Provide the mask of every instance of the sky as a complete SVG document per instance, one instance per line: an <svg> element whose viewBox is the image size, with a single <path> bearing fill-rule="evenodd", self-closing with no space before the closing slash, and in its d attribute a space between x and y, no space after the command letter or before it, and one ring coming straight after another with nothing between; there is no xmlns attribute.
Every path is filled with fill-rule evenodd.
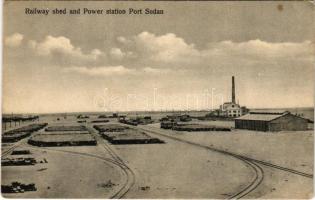
<svg viewBox="0 0 315 200"><path fill-rule="evenodd" d="M314 4L307 2L191 2L98 2L55 2L6 1L4 5L3 40L3 113L39 113L62 112L146 110L196 110L218 108L221 103L231 100L231 76L235 76L236 86L236 99L241 105L253 108L314 107L314 66L315 60L314 31ZM60 8L75 9L79 8L100 9L143 9L147 8L164 10L164 15L25 15L25 8L51 9Z"/></svg>

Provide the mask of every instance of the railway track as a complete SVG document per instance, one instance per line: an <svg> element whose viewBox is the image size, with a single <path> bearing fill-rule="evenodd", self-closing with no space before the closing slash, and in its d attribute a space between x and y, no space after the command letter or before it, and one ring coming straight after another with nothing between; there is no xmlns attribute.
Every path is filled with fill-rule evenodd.
<svg viewBox="0 0 315 200"><path fill-rule="evenodd" d="M105 147L106 144L104 144L103 147L108 151L112 151L111 155L112 154L114 155L114 159L121 165L125 168L126 175L127 177L127 181L124 188L118 193L113 196L112 198L116 198L115 199L119 198L123 198L130 190L134 185L135 183L135 174L132 169L123 162L122 159L111 150L110 147Z"/></svg>
<svg viewBox="0 0 315 200"><path fill-rule="evenodd" d="M120 189L109 197L109 198L113 199L117 199L121 198L130 190L133 185L135 180L133 176L131 175L130 174L130 168L124 164L113 159L105 158L104 157L93 154L80 152L71 151L58 149L54 149L45 147L36 147L30 146L30 148L37 149L44 149L50 151L61 152L66 153L83 156L96 158L110 163L116 166L120 169L122 170L126 177L126 181ZM133 172L132 173L134 176Z"/></svg>
<svg viewBox="0 0 315 200"><path fill-rule="evenodd" d="M8 147L10 148L3 150L5 151L1 151L1 157L4 157L8 155L16 148L27 141L33 134L34 133L38 132L39 130L35 131L32 131L30 135L16 142L11 146L13 147ZM23 124L23 126L15 127L10 130L14 130L18 128L24 127L25 125L29 125L33 123L26 123L28 124Z"/></svg>
<svg viewBox="0 0 315 200"><path fill-rule="evenodd" d="M137 128L150 133L164 137L195 146L217 152L226 155L231 156L242 161L254 171L255 175L254 179L245 188L233 195L228 198L231 199L239 199L244 197L254 190L260 185L264 178L264 172L263 170L258 164L264 165L270 167L298 175L308 178L313 178L313 175L302 172L272 164L267 162L255 159L250 158L240 155L227 151L207 146L182 139L158 132L144 127L140 127L138 126Z"/></svg>
<svg viewBox="0 0 315 200"><path fill-rule="evenodd" d="M43 147L36 147L30 146L31 148L36 149L45 149L49 151L53 151L66 153L84 156L100 159L104 161L109 162L116 166L123 171L126 177L126 181L122 187L115 193L110 197L116 199L123 198L129 191L135 183L135 174L123 161L105 142L91 127L86 127L89 129L90 133L94 135L97 139L98 143L110 154L113 159L106 158L93 154L64 150L58 149L54 149ZM244 197L259 186L263 179L263 170L256 164L241 157L233 156L243 161L253 170L255 174L255 178L251 181L249 185L247 186L241 191L231 196L230 199L236 199ZM188 141L183 140L162 134L156 133L149 130L143 129L143 130L166 137L190 144L191 145L202 147L202 145L192 143ZM12 150L21 145L29 138L25 138L17 143L5 152L2 155L2 156L9 154Z"/></svg>
<svg viewBox="0 0 315 200"><path fill-rule="evenodd" d="M231 198L228 199L239 199L245 196L254 190L259 186L262 181L264 177L264 173L261 167L255 163L251 161L249 161L241 157L236 156L232 156L246 163L253 171L255 175L255 176L245 188L235 194L229 197ZM95 132L93 128L89 127L88 126L89 131L94 134L96 138L98 138L99 143L100 143L104 144L102 145L112 156L114 158L120 163L124 165L124 163L122 159L105 143L102 137L101 137L96 133ZM152 133L153 132L145 129L142 129L142 130L151 132ZM193 144L194 146L199 145L197 146L201 147L201 145L195 144ZM179 142L183 142L187 143L187 142L183 140ZM170 137L168 138L172 139L176 138ZM193 143L188 142L191 146L192 144ZM160 135L164 136L163 134ZM128 192L127 190L126 193Z"/></svg>
<svg viewBox="0 0 315 200"><path fill-rule="evenodd" d="M255 176L253 180L251 181L249 185L240 191L233 195L228 198L231 199L239 199L246 196L247 195L253 191L260 185L264 178L264 172L262 168L258 165L253 162L251 162L241 158L237 158L244 162L254 170Z"/></svg>
<svg viewBox="0 0 315 200"><path fill-rule="evenodd" d="M260 165L262 165L291 173L302 176L308 178L313 178L313 175L280 166L263 161L247 157L227 151L196 143L169 135L166 133L162 133L158 130L152 130L152 127L148 128L148 127L139 126L135 128L137 128L147 132L174 140L191 145L216 152L233 157L245 163L249 167L251 168L255 175L248 185L240 191L230 196L229 199L238 199L242 198L246 196L253 191L260 185L264 178L264 172ZM126 180L122 187L109 198L116 198L114 199L122 198L128 193L135 183L135 174L132 169L128 167L120 157L108 145L104 140L92 127L87 124L87 128L92 135L94 135L100 145L109 153L112 158L106 158L93 154L62 150L40 147L48 150L53 151L62 151L62 152L92 157L103 160L117 166L120 170L121 169L126 178ZM9 154L12 150L24 143L28 138L24 138L2 153L2 156ZM39 147L31 147L38 149Z"/></svg>
<svg viewBox="0 0 315 200"><path fill-rule="evenodd" d="M19 141L14 143L12 146L7 149L5 149L5 150L1 152L1 157L4 157L8 155L16 148L27 141L27 138L28 140L30 136L29 136L25 138L24 138Z"/></svg>
<svg viewBox="0 0 315 200"><path fill-rule="evenodd" d="M155 134L184 143L213 151L226 155L231 156L243 162L252 169L255 175L255 176L246 187L239 191L237 193L230 196L229 199L239 199L246 196L247 195L253 191L260 185L264 178L264 174L263 170L260 166L255 163L251 161L249 161L239 156L235 155L222 151L218 151L214 150L210 147L188 141L174 137L150 130L146 128L138 127L138 128L151 133Z"/></svg>
<svg viewBox="0 0 315 200"><path fill-rule="evenodd" d="M102 157L97 155L86 153L56 149L54 149L43 147L36 147L30 146L30 148L37 149L45 149L50 151L54 151L68 153L96 158L104 161L109 162L121 169L126 177L126 180L122 187L115 193L109 198L117 199L122 198L129 192L129 191L133 186L135 183L135 174L123 161L104 141L100 136L98 136L92 128L87 126L91 134L92 134L98 139L98 143L111 155L112 159ZM17 142L11 147L2 152L1 153L1 157L4 157L8 155L16 148L21 145L25 143L30 136L28 137L23 139Z"/></svg>
<svg viewBox="0 0 315 200"><path fill-rule="evenodd" d="M308 178L313 178L313 174L310 174L296 170L284 167L266 162L264 161L251 158L241 155L237 154L227 151L204 145L192 142L182 139L165 134L142 127L137 127L145 131L147 131L153 134L155 134L173 139L179 141L193 145L208 149L214 151L230 155L236 157L241 158L245 160L253 162L266 166L273 168L291 173L302 176Z"/></svg>
<svg viewBox="0 0 315 200"><path fill-rule="evenodd" d="M237 199L241 198L245 196L254 190L259 186L262 181L264 177L264 173L261 167L255 163L247 160L241 157L236 156L232 156L246 163L253 171L255 175L255 176L251 182L242 190L231 196L230 199ZM89 127L88 126L89 131L95 135L102 144L104 144L103 146L113 157L118 159L120 161L119 162L123 163L123 160L119 158L115 152L108 147L102 138L96 133L95 132L93 128ZM190 145L194 145L194 146L198 145L200 147L202 146L200 145L188 142ZM152 133L153 132L145 129L142 129L142 130L151 132ZM180 140L180 142L183 142L187 143L187 142L183 140L183 141ZM176 138L170 137L168 138L173 139L175 139ZM160 135L164 136L163 134Z"/></svg>
<svg viewBox="0 0 315 200"><path fill-rule="evenodd" d="M123 190L118 193L111 198L121 198L125 196L135 184L135 174L131 168L127 165L124 162L118 155L118 154L113 151L104 140L92 127L87 125L88 126L86 126L90 133L94 135L98 142L111 156L118 164L124 167L126 173L127 179L126 185Z"/></svg>

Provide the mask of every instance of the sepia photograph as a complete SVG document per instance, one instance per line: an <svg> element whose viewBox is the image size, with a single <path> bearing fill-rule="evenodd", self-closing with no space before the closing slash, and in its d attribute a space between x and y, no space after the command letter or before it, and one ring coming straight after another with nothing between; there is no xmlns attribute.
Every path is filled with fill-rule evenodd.
<svg viewBox="0 0 315 200"><path fill-rule="evenodd" d="M5 0L3 4L2 63L1 192L2 198L19 199L23 198L106 199L313 199L314 145L315 5L314 1L82 1Z"/></svg>

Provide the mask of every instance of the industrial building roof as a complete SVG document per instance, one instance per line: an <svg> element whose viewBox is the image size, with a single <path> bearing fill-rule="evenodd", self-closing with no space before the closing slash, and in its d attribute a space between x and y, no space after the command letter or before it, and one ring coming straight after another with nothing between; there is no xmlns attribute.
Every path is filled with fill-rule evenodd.
<svg viewBox="0 0 315 200"><path fill-rule="evenodd" d="M250 113L242 116L238 118L235 119L245 120L262 121L271 121L285 115L289 113L290 112L276 113L263 113L253 112L255 113Z"/></svg>

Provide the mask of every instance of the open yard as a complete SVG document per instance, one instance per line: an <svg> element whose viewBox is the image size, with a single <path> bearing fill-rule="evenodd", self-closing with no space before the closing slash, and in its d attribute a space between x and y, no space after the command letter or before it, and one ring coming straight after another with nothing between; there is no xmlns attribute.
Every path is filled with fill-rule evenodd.
<svg viewBox="0 0 315 200"><path fill-rule="evenodd" d="M297 131L267 132L263 132L244 130L234 129L231 131L226 132L222 131L191 132L167 130L159 130L159 123L146 126L167 134L190 141L214 147L219 149L223 149L249 157L270 162L276 164L309 173L313 173L313 160L314 154L313 143L314 135L312 130L308 131ZM214 121L212 122L202 122L200 123L230 127L234 127L231 122Z"/></svg>
<svg viewBox="0 0 315 200"><path fill-rule="evenodd" d="M27 184L34 183L38 190L34 192L17 193L13 194L2 193L3 197L18 198L102 198L108 198L117 191L121 187L119 184L123 183L124 176L120 170L111 163L101 159L81 154L78 148L64 147L65 148L60 147L44 148L46 149L34 147L27 145L22 145L31 151L31 156L35 157L37 160L46 159L48 163L39 163L32 166L6 166L2 167L2 184L9 184L14 181L16 181ZM81 152L102 155L106 158L110 156L101 150L94 146L92 147L80 147ZM116 185L110 186L105 185L109 181ZM72 152L79 152L79 153L70 153Z"/></svg>
<svg viewBox="0 0 315 200"><path fill-rule="evenodd" d="M112 197L135 198L213 198L222 199L236 197L237 193L245 194L247 198L308 198L312 196L313 179L251 162L245 161L237 157L209 150L203 147L210 147L227 151L303 172L309 174L313 174L313 131L285 132L259 132L235 129L232 121L200 121L194 120L188 123L197 123L219 127L227 127L232 131L178 131L161 129L159 123L147 125L140 125L136 127L118 123L116 119L110 119L108 123L98 124L101 126L93 128L95 124L90 122L97 119L97 115L89 117L86 122L79 125L75 116L49 116L39 121L48 122L48 127L54 127L55 131L41 131L33 134L31 138L47 142L94 140L98 142L96 146L37 147L27 144L26 138L16 143L9 143L2 146L2 150L6 151L17 146L21 149L31 150L27 157L34 157L38 162L33 165L21 166L2 166L2 184L9 185L15 181L25 184L34 183L38 191L11 194L7 193L3 194L4 197L42 198L107 198ZM112 145L102 136L106 135L115 138L140 136L134 132L139 133L144 132L146 137L158 139L165 142L162 144L136 144ZM130 127L119 132L111 132L111 129L119 129L122 127ZM65 131L55 126L71 127ZM186 142L179 141L171 138L177 138Z"/></svg>

